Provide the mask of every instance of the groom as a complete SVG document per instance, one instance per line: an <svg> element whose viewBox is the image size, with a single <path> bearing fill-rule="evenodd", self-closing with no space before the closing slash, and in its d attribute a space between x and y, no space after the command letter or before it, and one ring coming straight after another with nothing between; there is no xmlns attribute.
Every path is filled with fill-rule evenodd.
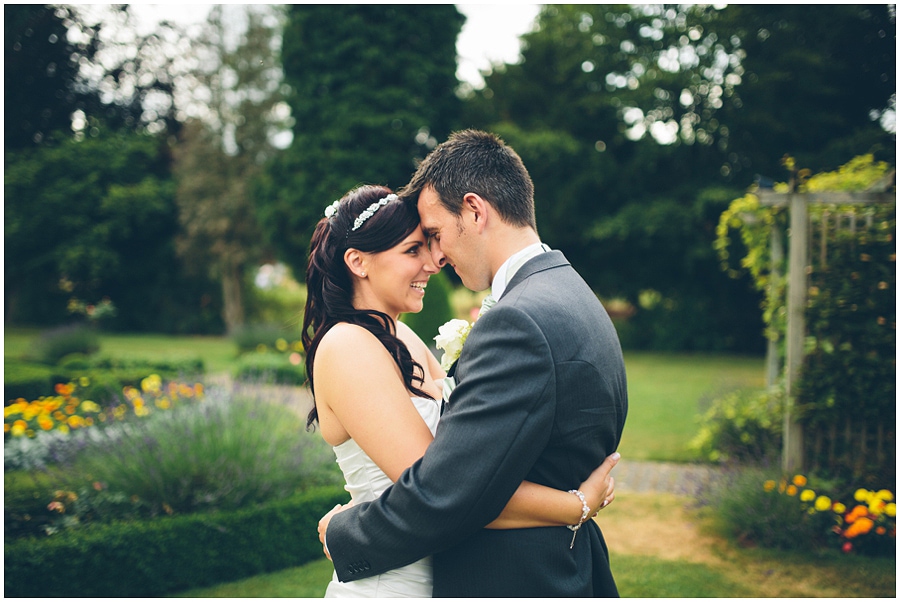
<svg viewBox="0 0 900 602"><path fill-rule="evenodd" d="M535 224L532 181L519 156L494 135L471 130L456 133L425 158L402 195L416 204L437 266L452 265L466 287L476 292L491 287L496 304L479 318L470 333L455 368L456 383L433 441L422 459L409 468L378 500L346 509L331 518L325 537L339 580L348 581L373 576L433 554L434 597L591 597L619 595L610 570L606 544L596 522L589 520L575 533L564 526L510 530L490 530L482 528L497 517L521 481L527 480L565 491L576 487L618 446L627 412L626 376L619 342L611 321L594 294L561 253L541 244Z"/></svg>

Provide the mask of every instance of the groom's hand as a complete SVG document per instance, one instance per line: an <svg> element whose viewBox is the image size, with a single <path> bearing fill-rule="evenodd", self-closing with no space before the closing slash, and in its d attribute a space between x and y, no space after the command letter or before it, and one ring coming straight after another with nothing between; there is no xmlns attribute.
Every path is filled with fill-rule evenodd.
<svg viewBox="0 0 900 602"><path fill-rule="evenodd" d="M320 541L323 546L323 551L326 557L331 561L331 557L325 543L325 538L328 525L332 517L336 514L344 510L348 506L342 506L341 504L337 504L334 508L321 518L318 524L318 532Z"/></svg>

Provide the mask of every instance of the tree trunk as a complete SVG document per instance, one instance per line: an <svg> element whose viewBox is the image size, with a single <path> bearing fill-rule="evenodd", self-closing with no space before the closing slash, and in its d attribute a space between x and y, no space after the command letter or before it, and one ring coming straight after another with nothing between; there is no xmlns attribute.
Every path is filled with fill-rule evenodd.
<svg viewBox="0 0 900 602"><path fill-rule="evenodd" d="M245 315L242 292L243 268L240 264L228 262L223 268L222 280L223 302L223 317L228 334L234 333L236 329L244 325Z"/></svg>

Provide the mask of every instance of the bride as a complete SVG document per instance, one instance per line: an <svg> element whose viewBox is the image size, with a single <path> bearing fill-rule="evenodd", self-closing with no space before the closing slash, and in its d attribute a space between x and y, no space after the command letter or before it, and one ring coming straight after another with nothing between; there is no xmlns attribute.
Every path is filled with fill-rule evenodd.
<svg viewBox="0 0 900 602"><path fill-rule="evenodd" d="M428 278L439 271L432 260L415 206L401 202L388 188L362 185L328 207L312 236L307 275L308 297L305 309L302 338L307 353L306 366L314 401L306 426L318 423L323 439L332 445L353 503L374 500L423 454L433 438L440 416L441 384L445 374L425 343L407 326L398 320L400 314L421 311ZM487 528L504 529L578 524L614 499L613 480L608 474L619 457L613 455L582 484L575 495L524 481L502 512ZM431 597L431 567L429 557L379 575L347 583L340 582L335 575L328 586L325 597Z"/></svg>

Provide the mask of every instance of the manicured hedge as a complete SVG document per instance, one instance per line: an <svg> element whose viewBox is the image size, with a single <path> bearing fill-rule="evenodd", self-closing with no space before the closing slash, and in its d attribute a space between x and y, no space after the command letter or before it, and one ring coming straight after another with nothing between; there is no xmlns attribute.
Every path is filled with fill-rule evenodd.
<svg viewBox="0 0 900 602"><path fill-rule="evenodd" d="M4 596L9 597L137 597L157 596L230 581L306 563L323 555L316 533L318 520L337 503L346 503L348 496L342 488L330 487L310 491L282 501L234 512L161 518L150 521L103 525L65 532L49 537L5 542Z"/></svg>
<svg viewBox="0 0 900 602"><path fill-rule="evenodd" d="M53 394L54 377L57 371L51 367L39 364L29 363L13 360L9 358L4 358L4 402L7 403L11 400L21 397L30 400L36 399L41 396Z"/></svg>

